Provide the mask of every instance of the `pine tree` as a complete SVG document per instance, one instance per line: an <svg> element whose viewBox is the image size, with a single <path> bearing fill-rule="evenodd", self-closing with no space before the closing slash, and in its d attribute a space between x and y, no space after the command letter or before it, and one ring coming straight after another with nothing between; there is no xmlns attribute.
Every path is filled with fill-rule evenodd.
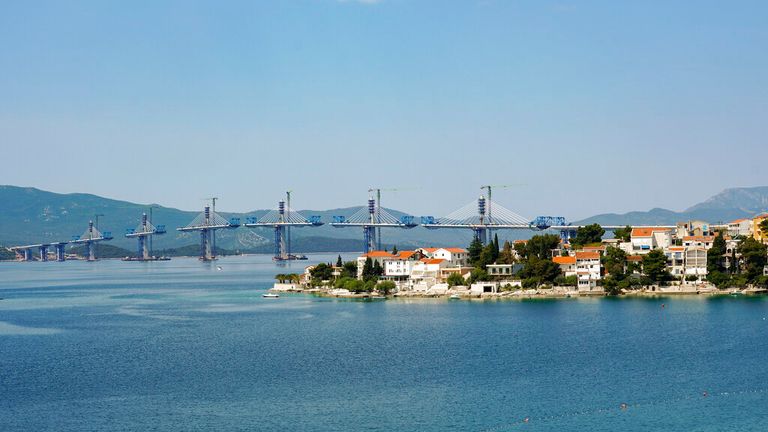
<svg viewBox="0 0 768 432"><path fill-rule="evenodd" d="M337 267L339 268L343 266L343 262L341 257L342 256L338 255L336 266Z"/></svg>
<svg viewBox="0 0 768 432"><path fill-rule="evenodd" d="M480 264L480 260L483 249L483 245L477 237L475 237L470 244L468 248L468 260L469 264L475 266Z"/></svg>
<svg viewBox="0 0 768 432"><path fill-rule="evenodd" d="M397 245L394 245L392 250L392 254L395 255L399 254L398 253L398 250L396 246Z"/></svg>

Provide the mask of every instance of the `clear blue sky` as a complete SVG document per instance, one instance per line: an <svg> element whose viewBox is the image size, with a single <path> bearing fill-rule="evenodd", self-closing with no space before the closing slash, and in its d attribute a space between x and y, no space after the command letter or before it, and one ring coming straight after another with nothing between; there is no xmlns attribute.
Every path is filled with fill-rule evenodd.
<svg viewBox="0 0 768 432"><path fill-rule="evenodd" d="M497 191L498 202L526 216L554 214L577 218L608 211L642 210L657 206L680 210L728 187L768 185L768 1L533 1L305 0L226 2L185 1L78 2L3 2L0 8L0 145L3 151L0 184L33 186L58 192L85 192L144 203L154 202L190 210L201 208L205 196L218 195L220 209L235 211L272 207L286 189L294 190L296 208L331 208L363 204L370 186L419 188L385 195L384 204L417 214L443 215L476 198L481 184L522 183L526 185Z"/></svg>

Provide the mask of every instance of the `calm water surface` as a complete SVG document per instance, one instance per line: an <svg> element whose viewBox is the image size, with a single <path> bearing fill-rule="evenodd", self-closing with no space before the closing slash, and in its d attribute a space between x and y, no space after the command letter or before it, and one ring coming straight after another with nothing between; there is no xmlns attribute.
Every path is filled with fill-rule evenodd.
<svg viewBox="0 0 768 432"><path fill-rule="evenodd" d="M186 258L154 263L115 262L0 263L0 431L157 430L424 431L671 430L768 430L768 302L766 298L592 299L493 302L430 300L345 301L286 294L276 300L261 298L276 273L301 272L306 262L279 268L264 256L226 258L213 265ZM335 261L335 255L313 255L314 260Z"/></svg>

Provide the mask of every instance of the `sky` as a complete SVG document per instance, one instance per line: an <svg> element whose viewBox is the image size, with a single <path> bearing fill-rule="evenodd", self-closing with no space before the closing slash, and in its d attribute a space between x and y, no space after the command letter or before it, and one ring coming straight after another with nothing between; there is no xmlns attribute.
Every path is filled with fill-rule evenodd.
<svg viewBox="0 0 768 432"><path fill-rule="evenodd" d="M768 185L768 1L669 1L313 0L198 2L186 1L1 2L0 7L0 184L31 186L60 193L83 192L124 200L198 210L209 196L218 196L217 208L225 212L270 208L290 189L296 209L327 209L365 204L369 188L396 189L382 192L383 205L418 215L445 215L477 198L482 185L513 185L494 189L494 201L524 216L562 215L574 220L600 213L667 208L679 211L729 187Z"/></svg>

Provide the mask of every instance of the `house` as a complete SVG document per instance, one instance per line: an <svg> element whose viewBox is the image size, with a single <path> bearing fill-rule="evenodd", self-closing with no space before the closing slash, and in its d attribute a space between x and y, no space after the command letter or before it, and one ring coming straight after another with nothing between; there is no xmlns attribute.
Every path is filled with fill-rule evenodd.
<svg viewBox="0 0 768 432"><path fill-rule="evenodd" d="M686 236L682 238L682 245L687 248L694 247L702 247L709 250L712 246L715 238L715 236Z"/></svg>
<svg viewBox="0 0 768 432"><path fill-rule="evenodd" d="M757 216L752 219L752 223L753 237L757 240L764 243L768 243L768 233L760 229L760 225L764 220L768 219L768 212Z"/></svg>
<svg viewBox="0 0 768 432"><path fill-rule="evenodd" d="M676 230L676 238L682 238L688 236L708 236L714 234L708 222L699 220L692 220L694 221L682 222L678 222Z"/></svg>
<svg viewBox="0 0 768 432"><path fill-rule="evenodd" d="M671 274L677 277L681 277L685 272L685 256L686 248L683 246L670 246L664 250L667 260L667 265Z"/></svg>
<svg viewBox="0 0 768 432"><path fill-rule="evenodd" d="M574 256L576 260L576 273L578 280L578 288L580 291L585 290L591 291L597 287L597 283L601 278L601 270L600 253L592 251L577 251Z"/></svg>
<svg viewBox="0 0 768 432"><path fill-rule="evenodd" d="M562 273L567 277L576 275L576 256L556 256L552 258L552 261L559 265Z"/></svg>
<svg viewBox="0 0 768 432"><path fill-rule="evenodd" d="M447 266L446 260L437 258L424 258L415 262L414 261L410 276L411 289L425 291L438 282L441 274L441 270Z"/></svg>
<svg viewBox="0 0 768 432"><path fill-rule="evenodd" d="M707 249L703 247L691 247L686 249L685 254L685 267L684 274L688 276L692 275L697 276L700 282L707 274Z"/></svg>
<svg viewBox="0 0 768 432"><path fill-rule="evenodd" d="M649 252L653 249L658 248L664 249L668 247L672 244L672 230L665 228L633 228L631 232L631 237L632 253L639 254L644 254Z"/></svg>
<svg viewBox="0 0 768 432"><path fill-rule="evenodd" d="M461 248L452 247L448 248L439 248L431 252L430 258L442 259L446 260L450 265L457 266L466 266L468 258L468 251Z"/></svg>
<svg viewBox="0 0 768 432"><path fill-rule="evenodd" d="M510 277L514 274L515 268L515 264L488 264L486 267L488 275L495 277L506 278Z"/></svg>
<svg viewBox="0 0 768 432"><path fill-rule="evenodd" d="M742 236L747 237L752 235L752 219L742 218L729 222L727 230L728 234L733 237L738 236Z"/></svg>
<svg viewBox="0 0 768 432"><path fill-rule="evenodd" d="M419 254L415 251L400 251L398 254L384 260L384 275L385 279L394 280L404 280L408 278L412 271L414 263L418 261Z"/></svg>
<svg viewBox="0 0 768 432"><path fill-rule="evenodd" d="M371 258L374 263L377 262L384 268L387 260L391 260L396 258L396 256L386 251L371 251L367 253L362 255L357 258L357 275L358 279L362 277L363 268L367 258Z"/></svg>

